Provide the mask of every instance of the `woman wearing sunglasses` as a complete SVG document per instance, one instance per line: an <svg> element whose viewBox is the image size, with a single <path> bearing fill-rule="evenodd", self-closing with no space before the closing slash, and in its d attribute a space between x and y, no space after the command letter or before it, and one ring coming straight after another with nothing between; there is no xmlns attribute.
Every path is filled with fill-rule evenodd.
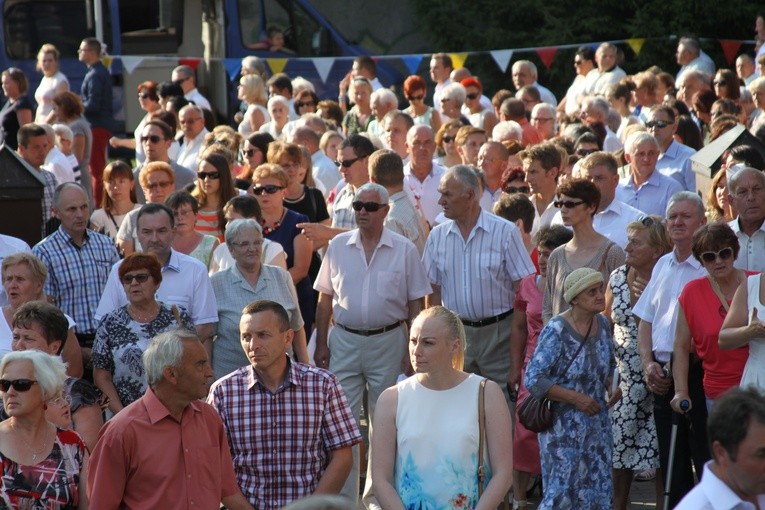
<svg viewBox="0 0 765 510"><path fill-rule="evenodd" d="M35 350L9 353L0 362L0 392L8 419L0 423L0 461L2 465L2 488L3 500L8 508L53 508L84 509L88 507L85 482L88 460L87 446L76 432L60 429L46 420L45 413L48 402L61 392L65 379L65 364L60 358Z"/></svg>
<svg viewBox="0 0 765 510"><path fill-rule="evenodd" d="M136 160L139 166L143 164L146 159L146 155L141 142L141 136L146 123L152 119L152 113L161 109L157 88L157 83L153 81L146 81L139 84L137 88L137 97L140 108L147 113L141 120L135 130L133 138L127 138L123 139L115 137L110 138L109 142L112 147L121 147L135 150Z"/></svg>
<svg viewBox="0 0 765 510"><path fill-rule="evenodd" d="M193 323L185 309L175 310L154 298L162 280L161 263L152 253L135 253L126 257L119 268L118 274L129 303L104 316L96 332L92 358L94 382L109 400L108 409L115 414L144 395L147 385L141 356L152 338L161 333L181 327L194 331Z"/></svg>
<svg viewBox="0 0 765 510"><path fill-rule="evenodd" d="M258 167L253 174L253 185L252 190L260 206L263 218L261 223L263 230L263 237L281 244L287 256L287 267L297 291L300 310L304 320L306 333L310 334L315 314L316 303L309 275L313 245L296 225L300 223L308 223L309 219L306 215L298 213L285 207L284 202L286 190L289 185L289 178L287 173L280 165L268 163Z"/></svg>
<svg viewBox="0 0 765 510"><path fill-rule="evenodd" d="M603 280L607 281L612 271L624 264L625 258L624 251L617 245L596 231L593 226L593 218L599 206L600 200L600 193L597 187L587 179L572 179L558 186L554 206L560 209L563 224L573 230L572 240L554 250L548 260L547 278L543 306L543 320L545 324L554 316L560 314L568 309L569 305L564 298L564 283L566 276L576 269L587 267L600 272L603 276Z"/></svg>
<svg viewBox="0 0 765 510"><path fill-rule="evenodd" d="M482 86L479 80L474 77L469 77L460 82L465 87L466 93L465 105L469 111L467 116L471 124L480 129L484 129L487 133L491 133L498 120L492 109L487 109L481 104Z"/></svg>
<svg viewBox="0 0 765 510"><path fill-rule="evenodd" d="M52 399L48 401L47 419L61 428L74 429L81 437L90 451L94 447L100 430L104 423L101 408L101 396L94 386L86 380L73 377L68 377L62 390ZM13 329L14 333L13 348L14 352L36 350L55 356L59 356L68 331L68 321L66 316L54 306L43 301L34 301L21 306L13 316Z"/></svg>
<svg viewBox="0 0 765 510"><path fill-rule="evenodd" d="M438 132L442 124L441 117L436 109L427 105L425 99L427 92L427 85L425 81L422 77L415 75L410 75L404 82L403 87L405 96L409 102L409 106L404 111L411 116L415 124L423 124L431 126L434 132Z"/></svg>
<svg viewBox="0 0 765 510"><path fill-rule="evenodd" d="M693 235L692 254L708 272L708 276L688 282L680 295L672 367L675 390L671 405L678 412L685 412L690 409L681 410L680 403L684 401L691 403L688 381L689 359L691 355L701 360L704 373L703 388L708 410L712 407L714 400L731 387L743 384L742 374L749 355L749 348L744 344L734 345L732 350L721 350L724 346L719 336L736 291L748 277L757 273L734 268L734 263L739 251L738 237L726 223L713 223L701 227Z"/></svg>
<svg viewBox="0 0 765 510"><path fill-rule="evenodd" d="M219 246L220 242L216 237L206 234L202 234L195 229L195 223L199 210L198 201L189 193L185 191L175 191L166 198L165 204L173 210L175 220L173 242L173 249L177 251L195 258L204 264L209 269L213 251Z"/></svg>
<svg viewBox="0 0 765 510"><path fill-rule="evenodd" d="M455 165L461 164L462 160L455 141L458 130L464 125L458 120L447 120L440 128L437 133L435 139L437 146L439 155L437 159L439 164L445 168L449 168Z"/></svg>
<svg viewBox="0 0 765 510"><path fill-rule="evenodd" d="M235 189L230 167L226 157L213 151L204 150L199 163L195 188L190 194L198 201L199 209L196 215L195 230L200 233L217 237L219 241L223 240L222 227L225 223L223 208L226 203L238 193Z"/></svg>

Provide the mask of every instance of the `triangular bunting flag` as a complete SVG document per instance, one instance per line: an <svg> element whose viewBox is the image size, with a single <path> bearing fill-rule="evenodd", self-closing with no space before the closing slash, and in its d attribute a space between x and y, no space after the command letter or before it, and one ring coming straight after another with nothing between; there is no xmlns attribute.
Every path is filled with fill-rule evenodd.
<svg viewBox="0 0 765 510"><path fill-rule="evenodd" d="M230 59L224 59L223 63L228 75L230 80L234 81L241 70L241 59L228 58Z"/></svg>
<svg viewBox="0 0 765 510"><path fill-rule="evenodd" d="M536 50L537 54L542 61L542 62L548 70L552 63L557 52L558 48L554 47L549 47L547 48L541 48Z"/></svg>
<svg viewBox="0 0 765 510"><path fill-rule="evenodd" d="M509 63L512 58L513 50L497 50L489 52L499 67L502 72L506 71Z"/></svg>
<svg viewBox="0 0 765 510"><path fill-rule="evenodd" d="M451 53L448 55L452 58L453 69L456 69L464 67L464 64L468 56L468 53Z"/></svg>
<svg viewBox="0 0 765 510"><path fill-rule="evenodd" d="M633 38L625 40L637 57L639 55L645 42L645 38Z"/></svg>
<svg viewBox="0 0 765 510"><path fill-rule="evenodd" d="M728 64L732 65L737 53L741 46L741 41L724 40L720 40L724 55Z"/></svg>
<svg viewBox="0 0 765 510"><path fill-rule="evenodd" d="M111 56L103 56L102 55L101 60L104 66L108 69L110 69L113 61L113 57Z"/></svg>
<svg viewBox="0 0 765 510"><path fill-rule="evenodd" d="M270 58L266 59L271 70L273 75L274 74L282 73L287 64L288 59L282 58Z"/></svg>
<svg viewBox="0 0 765 510"><path fill-rule="evenodd" d="M181 58L183 59L179 59L179 64L182 65L186 65L190 67L195 71L196 71L201 61L201 59L197 58Z"/></svg>
<svg viewBox="0 0 765 510"><path fill-rule="evenodd" d="M143 60L143 57L131 56L122 56L121 59L124 67L128 74L132 74L133 71L140 65Z"/></svg>
<svg viewBox="0 0 765 510"><path fill-rule="evenodd" d="M423 55L408 55L400 58L404 63L412 76L417 73L419 66L423 58Z"/></svg>
<svg viewBox="0 0 765 510"><path fill-rule="evenodd" d="M335 61L335 58L331 57L327 57L325 58L316 58L312 59L315 67L322 81L322 82L326 82L328 76Z"/></svg>

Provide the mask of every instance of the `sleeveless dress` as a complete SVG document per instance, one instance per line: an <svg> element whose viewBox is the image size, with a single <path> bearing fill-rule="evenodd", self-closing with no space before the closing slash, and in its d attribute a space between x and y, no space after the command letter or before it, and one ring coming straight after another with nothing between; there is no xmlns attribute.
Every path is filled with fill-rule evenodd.
<svg viewBox="0 0 765 510"><path fill-rule="evenodd" d="M433 109L432 107L428 107L423 114L417 116L410 114L411 115L415 125L425 125L430 126L432 125Z"/></svg>
<svg viewBox="0 0 765 510"><path fill-rule="evenodd" d="M614 324L614 351L621 379L622 397L610 411L614 446L613 455L613 465L615 469L645 470L659 467L658 446L657 434L653 414L653 394L648 391L642 374L641 361L637 345L637 325L630 306L630 294L627 281L628 266L624 265L616 269L611 275L609 283L613 296L612 313Z"/></svg>
<svg viewBox="0 0 765 510"><path fill-rule="evenodd" d="M208 268L213 251L213 248L217 239L211 235L204 235L202 240L200 242L189 255L190 256L202 262Z"/></svg>
<svg viewBox="0 0 765 510"><path fill-rule="evenodd" d="M463 382L448 390L438 391L429 389L420 384L416 377L411 377L397 384L398 400L396 416L397 442L397 452L395 470L395 488L406 510L436 509L475 508L478 499L477 472L479 434L478 417L478 395L481 377L471 374ZM487 466L486 481L492 477Z"/></svg>
<svg viewBox="0 0 765 510"><path fill-rule="evenodd" d="M740 386L753 385L761 389L765 389L765 339L761 338L749 342L749 357L744 368ZM765 320L765 306L760 300L760 280L763 275L760 274L747 277L748 305L748 317L751 318L753 309L756 309L759 320Z"/></svg>

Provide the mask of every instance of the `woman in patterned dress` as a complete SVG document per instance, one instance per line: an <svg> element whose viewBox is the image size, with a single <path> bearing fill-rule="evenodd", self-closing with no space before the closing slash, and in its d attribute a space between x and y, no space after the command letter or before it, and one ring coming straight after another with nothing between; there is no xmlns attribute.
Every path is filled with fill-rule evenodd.
<svg viewBox="0 0 765 510"><path fill-rule="evenodd" d="M0 423L0 461L2 465L2 479L0 489L0 508L85 509L87 505L85 481L88 459L87 448L77 432L59 429L46 420L45 411L47 404L61 394L66 376L65 365L58 356L52 356L37 350L10 352L0 362L0 395L9 418Z"/></svg>
<svg viewBox="0 0 765 510"><path fill-rule="evenodd" d="M652 270L659 258L671 250L671 243L661 218L657 216L650 216L641 221L629 224L627 228L626 264L612 271L606 294L606 314L614 325L614 345L623 398L615 405L611 413L612 430L614 441L613 466L615 509L627 509L634 471L652 470L659 467L658 445L653 414L653 395L647 390L641 368L641 361L637 345L637 324L632 313L632 308L650 279ZM661 477L656 477L657 501L662 492Z"/></svg>
<svg viewBox="0 0 765 510"><path fill-rule="evenodd" d="M108 408L115 414L142 396L148 389L141 356L152 338L161 333L181 327L194 331L193 323L184 308L177 312L154 298L162 280L161 263L152 253L134 253L125 258L117 270L129 303L105 315L97 329L92 356L94 382L109 400ZM176 317L175 313L180 313L180 322Z"/></svg>

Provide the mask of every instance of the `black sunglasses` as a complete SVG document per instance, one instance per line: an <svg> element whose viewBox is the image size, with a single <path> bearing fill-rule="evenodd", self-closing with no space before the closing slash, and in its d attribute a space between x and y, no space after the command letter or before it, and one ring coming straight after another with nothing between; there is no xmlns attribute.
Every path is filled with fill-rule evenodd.
<svg viewBox="0 0 765 510"><path fill-rule="evenodd" d="M145 273L139 274L132 274L134 275L128 274L124 275L121 280L125 284L132 284L133 280L137 281L138 283L142 283L146 282L149 278L151 274Z"/></svg>
<svg viewBox="0 0 765 510"><path fill-rule="evenodd" d="M645 123L645 126L649 129L651 129L655 127L660 128L664 128L670 125L670 123L665 121L657 120L659 121L649 121Z"/></svg>
<svg viewBox="0 0 765 510"><path fill-rule="evenodd" d="M585 157L590 154L594 153L598 151L598 149L579 149L577 150L576 151L576 155L580 157Z"/></svg>
<svg viewBox="0 0 765 510"><path fill-rule="evenodd" d="M220 178L220 176L218 172L198 172L197 175L199 180L205 180L205 178L208 178L212 180L216 180Z"/></svg>
<svg viewBox="0 0 765 510"><path fill-rule="evenodd" d="M249 158L253 157L256 152L260 152L260 149L252 148L250 149L244 150L243 152L246 157Z"/></svg>
<svg viewBox="0 0 765 510"><path fill-rule="evenodd" d="M701 258L704 262L709 263L713 262L719 257L722 261L730 259L733 255L733 248L727 247L717 252L709 251L701 254Z"/></svg>
<svg viewBox="0 0 765 510"><path fill-rule="evenodd" d="M456 139L456 136L452 136L446 135L442 137L442 141L445 143L450 143Z"/></svg>
<svg viewBox="0 0 765 510"><path fill-rule="evenodd" d="M275 185L266 185L264 186L257 186L253 187L253 193L258 196L262 195L264 192L268 194L274 194L285 188Z"/></svg>
<svg viewBox="0 0 765 510"><path fill-rule="evenodd" d="M530 193L530 187L526 186L519 187L511 186L507 186L502 190L505 192L509 194L519 193L528 194Z"/></svg>
<svg viewBox="0 0 765 510"><path fill-rule="evenodd" d="M348 168L354 164L354 163L360 159L362 159L362 157L359 157L355 158L346 160L338 161L335 162L338 167L342 166L343 167Z"/></svg>
<svg viewBox="0 0 765 510"><path fill-rule="evenodd" d="M144 143L148 141L155 144L158 143L163 140L163 138L157 135L150 135L148 136L141 136L140 140L143 144Z"/></svg>
<svg viewBox="0 0 765 510"><path fill-rule="evenodd" d="M410 101L415 101L422 100L424 99L424 95L421 95L417 96L407 96L407 99Z"/></svg>
<svg viewBox="0 0 765 510"><path fill-rule="evenodd" d="M295 105L298 108L307 107L311 107L315 106L315 103L312 101L308 101L306 102L296 102Z"/></svg>
<svg viewBox="0 0 765 510"><path fill-rule="evenodd" d="M580 205L584 203L584 201L572 201L574 200L559 201L555 200L553 204L555 208L562 208L564 207L568 209L571 209Z"/></svg>
<svg viewBox="0 0 765 510"><path fill-rule="evenodd" d="M477 93L469 93L471 94L466 94L466 98L472 100L473 100L479 97L479 94Z"/></svg>
<svg viewBox="0 0 765 510"><path fill-rule="evenodd" d="M360 211L365 208L369 212L376 212L389 204L381 204L373 202L352 201L352 206L355 211Z"/></svg>
<svg viewBox="0 0 765 510"><path fill-rule="evenodd" d="M0 391L7 392L12 386L15 391L21 392L25 392L30 390L33 384L38 383L35 380L23 379L10 380L0 379Z"/></svg>
<svg viewBox="0 0 765 510"><path fill-rule="evenodd" d="M145 99L149 99L153 97L148 93L138 93L138 98Z"/></svg>

